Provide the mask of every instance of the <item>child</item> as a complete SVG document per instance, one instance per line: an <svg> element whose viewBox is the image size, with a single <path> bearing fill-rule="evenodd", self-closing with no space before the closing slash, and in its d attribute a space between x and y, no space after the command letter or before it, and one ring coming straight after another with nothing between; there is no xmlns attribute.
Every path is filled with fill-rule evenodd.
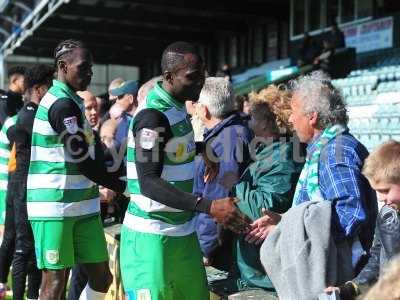
<svg viewBox="0 0 400 300"><path fill-rule="evenodd" d="M391 300L395 300L400 298L400 284L399 280L400 272L400 259L397 255L397 257L392 259L391 261L385 269L384 274L380 277L378 282L371 288L363 299L364 300L373 300L380 299Z"/></svg>
<svg viewBox="0 0 400 300"><path fill-rule="evenodd" d="M382 273L382 269L395 255L400 253L400 222L399 218L400 200L400 143L396 141L391 140L373 151L366 160L363 169L363 173L368 179L372 187L377 193L378 200L382 202L383 206L377 217L374 240L373 245L370 251L370 257L367 264L361 271L356 278L340 287L328 287L325 291L329 293L334 290L339 290L340 296L342 300L353 299L378 280L378 278Z"/></svg>

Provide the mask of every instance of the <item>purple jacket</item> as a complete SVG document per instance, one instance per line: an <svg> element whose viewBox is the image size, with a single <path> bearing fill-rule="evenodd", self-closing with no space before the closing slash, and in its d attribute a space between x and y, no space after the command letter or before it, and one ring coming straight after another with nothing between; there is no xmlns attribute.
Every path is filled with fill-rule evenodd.
<svg viewBox="0 0 400 300"><path fill-rule="evenodd" d="M231 189L226 187L223 183L224 176L228 173L236 176L238 181L240 176L249 164L250 160L249 149L249 144L252 138L252 134L243 121L239 114L233 113L223 120L210 130L206 130L204 137L204 142L207 147L211 147L212 151L219 162L219 172L216 178L212 182L208 183L204 182L205 163L201 157L196 158L196 169L194 183L193 193L199 196L213 200L223 198L230 195ZM196 229L203 255L207 258L218 245L218 236L216 222L208 215L202 213L198 215Z"/></svg>

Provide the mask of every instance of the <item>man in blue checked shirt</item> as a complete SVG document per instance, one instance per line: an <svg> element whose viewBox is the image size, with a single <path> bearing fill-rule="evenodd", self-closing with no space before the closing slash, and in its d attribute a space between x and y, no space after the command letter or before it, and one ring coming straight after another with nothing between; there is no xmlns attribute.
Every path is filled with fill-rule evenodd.
<svg viewBox="0 0 400 300"><path fill-rule="evenodd" d="M333 87L328 78L321 72L314 72L309 75L302 77L293 83L292 112L290 120L301 142L308 144L306 161L298 182L293 202L293 207L307 201L319 201L324 200L333 202L334 211L332 215L332 236L337 243L348 241L352 247L352 263L356 273L361 266L363 254L367 253L372 244L377 208L376 195L361 171L365 159L368 155L366 148L353 136L349 132L347 125L348 119L346 107L339 91ZM254 222L253 229L247 236L247 241L259 243L271 232L280 220L280 215L267 211L265 216Z"/></svg>

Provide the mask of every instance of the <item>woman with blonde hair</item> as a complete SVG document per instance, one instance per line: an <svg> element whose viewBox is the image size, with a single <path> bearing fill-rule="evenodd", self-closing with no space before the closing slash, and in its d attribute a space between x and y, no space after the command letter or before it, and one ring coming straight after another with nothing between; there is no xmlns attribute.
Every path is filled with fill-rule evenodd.
<svg viewBox="0 0 400 300"><path fill-rule="evenodd" d="M262 216L262 211L266 209L281 213L285 212L291 207L294 190L302 167L301 163L294 161L293 156L293 142L290 136L292 131L288 121L290 113L290 93L281 87L272 85L259 93L250 95L250 126L254 133L255 137L251 144L253 163L250 164L233 190L235 197L239 200L237 205L241 211L255 221ZM259 245L250 244L246 241L244 236L237 236L236 245L236 254L237 276L239 284L238 288L251 287L259 287L269 290L273 290L273 286L260 262L259 251Z"/></svg>

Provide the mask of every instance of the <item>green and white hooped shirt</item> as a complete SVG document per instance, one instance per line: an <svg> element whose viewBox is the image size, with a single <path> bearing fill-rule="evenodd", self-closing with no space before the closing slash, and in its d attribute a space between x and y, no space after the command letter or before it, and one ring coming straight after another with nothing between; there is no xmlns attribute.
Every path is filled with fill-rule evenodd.
<svg viewBox="0 0 400 300"><path fill-rule="evenodd" d="M8 169L9 160L11 152L12 146L7 136L7 131L8 133L9 128L15 125L17 120L17 115L7 118L1 129L0 134L0 209L0 224L4 224L5 220L5 213L7 192L9 172Z"/></svg>
<svg viewBox="0 0 400 300"><path fill-rule="evenodd" d="M72 99L80 108L82 112L82 119L83 123L88 123L84 117L82 99L71 89L64 83L54 80L53 85L41 101L34 120L32 136L31 157L27 185L27 202L28 218L31 220L47 220L86 216L98 214L100 207L98 189L98 185L80 173L78 166L77 161L71 157L62 140L62 134L60 135L54 131L49 121L48 113L52 105L57 101L66 101L66 99ZM89 145L89 152L94 154L94 142L93 133L88 125L85 125L84 132L86 140Z"/></svg>
<svg viewBox="0 0 400 300"><path fill-rule="evenodd" d="M151 108L155 109L163 113L168 119L173 137L167 142L164 151L165 153L161 178L183 191L192 193L194 173L195 168L194 161L196 151L192 126L188 117L184 104L180 103L164 90L159 82L148 94L145 104L137 110L136 115L141 109ZM133 136L133 131L135 124L135 117L131 122L128 137L127 162L127 170L128 188L130 196L130 203L124 221L124 225L135 231L149 233L172 236L183 236L188 235L194 232L194 213L189 211L183 211L169 207L145 196L141 192L137 174L135 162L137 158L135 148L135 140ZM142 131L140 138L146 134ZM148 134L152 134L150 130Z"/></svg>

